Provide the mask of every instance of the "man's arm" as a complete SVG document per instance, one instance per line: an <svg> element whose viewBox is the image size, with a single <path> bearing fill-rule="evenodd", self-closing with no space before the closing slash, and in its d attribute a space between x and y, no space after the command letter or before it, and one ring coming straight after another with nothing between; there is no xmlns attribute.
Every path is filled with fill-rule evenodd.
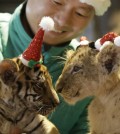
<svg viewBox="0 0 120 134"><path fill-rule="evenodd" d="M88 123L87 116L88 115L87 108L85 108L82 113L80 117L78 118L78 122L75 124L70 133L71 134L87 134L89 131Z"/></svg>

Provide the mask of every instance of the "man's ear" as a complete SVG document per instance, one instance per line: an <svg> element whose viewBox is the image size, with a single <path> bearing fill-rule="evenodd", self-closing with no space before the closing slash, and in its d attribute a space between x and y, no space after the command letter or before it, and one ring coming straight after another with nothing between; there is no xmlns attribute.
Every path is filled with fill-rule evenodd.
<svg viewBox="0 0 120 134"><path fill-rule="evenodd" d="M120 47L113 45L109 45L107 46L101 50L97 56L98 64L100 64L101 68L101 71L106 71L108 73L112 73L110 72L117 71L120 67Z"/></svg>
<svg viewBox="0 0 120 134"><path fill-rule="evenodd" d="M17 71L17 67L14 61L7 59L8 60L4 60L0 62L0 77L3 82L7 85L10 85L13 81L14 83L15 78L16 78L15 74Z"/></svg>

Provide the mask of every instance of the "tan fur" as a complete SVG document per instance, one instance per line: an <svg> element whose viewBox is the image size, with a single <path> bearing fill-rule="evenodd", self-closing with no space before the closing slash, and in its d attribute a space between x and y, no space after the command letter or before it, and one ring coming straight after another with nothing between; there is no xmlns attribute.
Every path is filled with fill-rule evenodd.
<svg viewBox="0 0 120 134"><path fill-rule="evenodd" d="M11 59L3 60L0 64L0 134L19 134L23 133L40 134L59 134L59 133L56 127L49 121L47 119L44 115L48 114L59 104L59 100L57 95L52 85L52 81L48 71L46 67L43 65L37 66L39 67L30 68L23 65L19 59L20 58L13 58L15 59Z"/></svg>
<svg viewBox="0 0 120 134"><path fill-rule="evenodd" d="M77 49L68 59L66 62L65 67L62 73L57 82L56 87L57 91L61 93L64 98L68 103L73 104L80 100L89 96L94 96L93 100L89 106L88 111L88 120L90 121L89 126L90 124L90 133L93 134L120 134L120 47L118 47L114 45L110 45L103 48L100 52L96 51L98 50L92 49L88 46L82 46Z"/></svg>

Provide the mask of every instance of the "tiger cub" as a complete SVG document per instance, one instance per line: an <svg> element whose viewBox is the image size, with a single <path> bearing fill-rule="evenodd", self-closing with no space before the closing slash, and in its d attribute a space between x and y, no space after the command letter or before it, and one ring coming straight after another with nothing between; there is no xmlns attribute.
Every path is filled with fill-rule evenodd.
<svg viewBox="0 0 120 134"><path fill-rule="evenodd" d="M19 58L14 58L12 59L7 59L3 60L0 64L0 134L19 134L23 133L30 134L57 134L59 133L56 127L49 121L47 119L44 115L48 114L59 104L59 100L57 95L52 85L52 81L47 69L44 65L36 66L34 68L30 68L24 65Z"/></svg>

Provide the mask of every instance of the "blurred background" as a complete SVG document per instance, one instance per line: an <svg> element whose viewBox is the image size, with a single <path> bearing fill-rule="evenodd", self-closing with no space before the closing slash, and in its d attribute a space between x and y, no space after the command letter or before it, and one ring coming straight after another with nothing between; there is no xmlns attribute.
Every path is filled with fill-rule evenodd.
<svg viewBox="0 0 120 134"><path fill-rule="evenodd" d="M25 0L0 0L0 12L7 12L12 13L17 6Z"/></svg>
<svg viewBox="0 0 120 134"><path fill-rule="evenodd" d="M100 37L106 33L110 31L114 31L120 34L120 3L119 5L120 1L120 0L111 0L112 5L108 10L102 17L100 16L95 16L94 19L87 28L83 34L84 35L88 37L88 39L93 40L95 40ZM0 12L6 12L13 13L15 9L18 5L24 1L25 0L0 0Z"/></svg>

